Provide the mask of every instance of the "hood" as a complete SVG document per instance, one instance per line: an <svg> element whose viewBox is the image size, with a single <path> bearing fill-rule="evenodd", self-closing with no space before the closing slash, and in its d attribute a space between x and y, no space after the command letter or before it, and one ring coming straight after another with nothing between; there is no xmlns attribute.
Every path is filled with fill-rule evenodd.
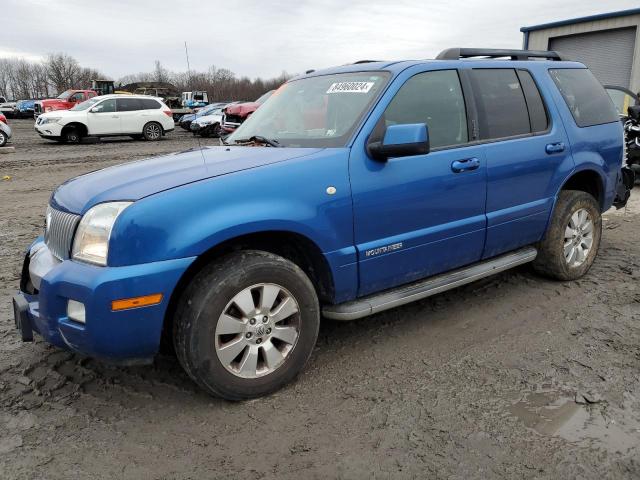
<svg viewBox="0 0 640 480"><path fill-rule="evenodd" d="M215 122L220 122L222 118L222 114L209 114L211 115L207 115L201 116L194 120L195 123L201 124Z"/></svg>
<svg viewBox="0 0 640 480"><path fill-rule="evenodd" d="M53 99L45 99L40 101L39 103L40 103L44 106L51 106L56 105L65 104L69 103L67 101L62 99L55 98Z"/></svg>
<svg viewBox="0 0 640 480"><path fill-rule="evenodd" d="M233 105L226 108L225 111L227 114L243 116L246 116L252 113L260 107L260 104L253 102L242 103Z"/></svg>
<svg viewBox="0 0 640 480"><path fill-rule="evenodd" d="M100 170L74 178L61 185L53 194L50 202L53 207L73 213L82 214L96 204L109 201L127 200L134 201L175 187L218 176L250 169L305 156L318 152L321 149L301 148L244 147L207 147L133 162Z"/></svg>

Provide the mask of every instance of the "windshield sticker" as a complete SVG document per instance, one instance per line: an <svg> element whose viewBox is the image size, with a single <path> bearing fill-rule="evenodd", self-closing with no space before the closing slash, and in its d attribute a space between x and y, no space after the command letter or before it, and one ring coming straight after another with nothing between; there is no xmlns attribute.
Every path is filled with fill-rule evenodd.
<svg viewBox="0 0 640 480"><path fill-rule="evenodd" d="M328 94L335 93L368 93L373 86L374 86L374 82L338 82L332 84L329 88L326 93Z"/></svg>

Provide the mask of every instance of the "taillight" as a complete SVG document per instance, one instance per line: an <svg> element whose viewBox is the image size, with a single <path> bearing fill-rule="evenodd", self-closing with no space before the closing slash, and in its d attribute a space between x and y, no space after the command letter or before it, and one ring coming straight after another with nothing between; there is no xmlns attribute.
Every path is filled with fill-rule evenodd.
<svg viewBox="0 0 640 480"><path fill-rule="evenodd" d="M6 117L2 115L0 115L0 122L7 124L8 124Z"/></svg>
<svg viewBox="0 0 640 480"><path fill-rule="evenodd" d="M163 113L167 115L167 116L172 118L173 116L173 115L172 111L168 110L163 110Z"/></svg>

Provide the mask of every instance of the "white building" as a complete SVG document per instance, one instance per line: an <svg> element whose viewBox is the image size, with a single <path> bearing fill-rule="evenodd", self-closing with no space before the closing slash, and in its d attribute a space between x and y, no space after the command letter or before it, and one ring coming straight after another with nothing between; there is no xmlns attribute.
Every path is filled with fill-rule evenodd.
<svg viewBox="0 0 640 480"><path fill-rule="evenodd" d="M523 33L523 48L533 50L557 50L570 59L582 62L589 67L602 84L623 86L636 92L640 92L640 8L601 14L520 28Z"/></svg>

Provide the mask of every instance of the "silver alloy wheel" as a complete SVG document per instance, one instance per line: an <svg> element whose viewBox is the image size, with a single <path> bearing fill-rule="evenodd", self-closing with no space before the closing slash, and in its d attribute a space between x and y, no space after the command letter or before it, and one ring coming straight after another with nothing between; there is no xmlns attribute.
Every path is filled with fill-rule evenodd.
<svg viewBox="0 0 640 480"><path fill-rule="evenodd" d="M567 264L571 267L577 267L583 264L587 259L593 243L593 231L594 225L590 214L586 209L582 208L572 214L568 224L565 229L564 240L564 254Z"/></svg>
<svg viewBox="0 0 640 480"><path fill-rule="evenodd" d="M270 374L281 366L291 351L295 348L300 332L300 309L298 303L289 291L279 285L267 283L262 283L248 287L236 294L226 306L218 320L215 333L215 349L221 363L228 371L241 378L257 378Z"/></svg>
<svg viewBox="0 0 640 480"><path fill-rule="evenodd" d="M161 135L160 127L157 124L153 123L148 125L147 124L146 131L147 137L152 140L157 140Z"/></svg>

